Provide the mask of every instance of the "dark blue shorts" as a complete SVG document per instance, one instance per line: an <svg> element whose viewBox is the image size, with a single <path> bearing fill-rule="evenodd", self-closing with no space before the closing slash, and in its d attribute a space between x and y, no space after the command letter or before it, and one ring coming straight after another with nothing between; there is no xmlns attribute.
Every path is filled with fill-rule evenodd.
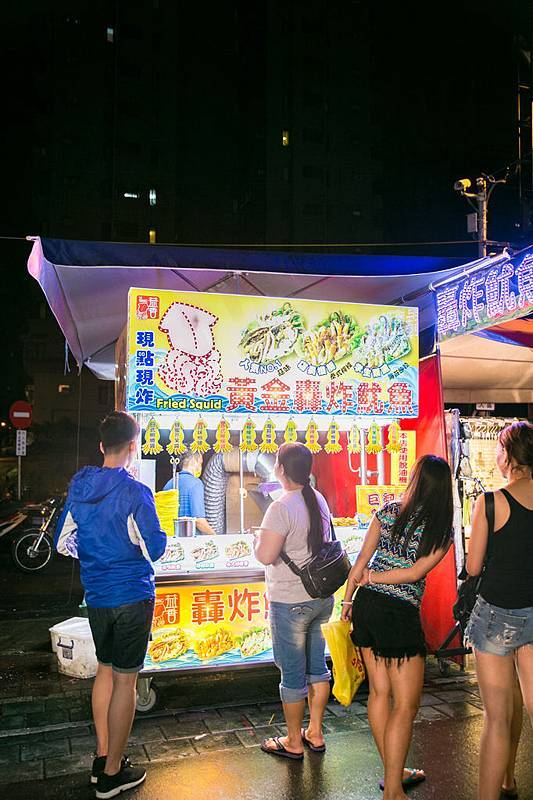
<svg viewBox="0 0 533 800"><path fill-rule="evenodd" d="M111 666L115 672L128 673L139 672L143 667L151 631L154 606L154 599L145 599L132 604L123 605L115 608L98 608L88 607L88 615L96 651L98 662L105 666Z"/></svg>

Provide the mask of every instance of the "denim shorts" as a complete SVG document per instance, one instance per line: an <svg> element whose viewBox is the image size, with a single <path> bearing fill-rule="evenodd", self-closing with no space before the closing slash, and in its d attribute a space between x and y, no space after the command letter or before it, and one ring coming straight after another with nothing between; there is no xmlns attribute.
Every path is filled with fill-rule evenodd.
<svg viewBox="0 0 533 800"><path fill-rule="evenodd" d="M272 633L274 660L281 673L280 694L282 701L288 703L301 701L308 695L308 684L330 681L331 676L325 658L325 642L320 626L330 619L334 603L333 596L325 599L317 599L299 603L270 602L270 621Z"/></svg>
<svg viewBox="0 0 533 800"><path fill-rule="evenodd" d="M95 646L97 659L100 664L112 667L115 672L128 673L138 672L142 670L150 636L154 606L154 599L146 599L131 604L127 604L113 608L98 608L88 607L88 617Z"/></svg>
<svg viewBox="0 0 533 800"><path fill-rule="evenodd" d="M502 656L508 655L524 645L533 645L533 607L517 609L505 609L490 604L478 595L465 632L465 641L480 652Z"/></svg>

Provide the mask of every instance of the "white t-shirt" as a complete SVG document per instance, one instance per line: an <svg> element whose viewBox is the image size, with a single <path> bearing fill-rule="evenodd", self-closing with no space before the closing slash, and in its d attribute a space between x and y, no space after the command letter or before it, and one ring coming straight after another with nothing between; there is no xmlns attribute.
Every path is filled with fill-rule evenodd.
<svg viewBox="0 0 533 800"><path fill-rule="evenodd" d="M310 522L308 510L302 495L302 490L284 491L282 496L270 505L264 517L261 527L279 534L285 539L284 550L299 568L311 558L308 540ZM306 591L300 578L279 558L274 563L266 566L267 594L270 601L288 603L306 602L313 599ZM323 521L324 541L329 541L331 537L330 522L330 513L326 500L319 492L315 491Z"/></svg>

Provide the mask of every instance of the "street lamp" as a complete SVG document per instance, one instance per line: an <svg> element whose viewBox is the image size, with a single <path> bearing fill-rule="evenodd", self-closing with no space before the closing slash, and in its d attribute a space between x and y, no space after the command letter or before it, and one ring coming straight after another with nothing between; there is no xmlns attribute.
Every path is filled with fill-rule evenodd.
<svg viewBox="0 0 533 800"><path fill-rule="evenodd" d="M504 178L497 180L492 176L482 173L480 177L476 178L476 184L477 192L468 192L472 184L471 180L467 178L462 178L455 182L454 189L459 194L466 199L476 212L477 217L475 231L477 232L478 248L478 255L484 258L487 254L487 250L488 202L496 185L506 183L508 176L507 172ZM476 200L475 204L472 200Z"/></svg>

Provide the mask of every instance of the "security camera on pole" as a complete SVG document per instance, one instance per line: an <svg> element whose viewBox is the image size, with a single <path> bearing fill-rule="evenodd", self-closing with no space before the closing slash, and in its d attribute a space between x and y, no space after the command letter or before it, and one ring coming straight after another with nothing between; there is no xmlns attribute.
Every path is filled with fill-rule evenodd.
<svg viewBox="0 0 533 800"><path fill-rule="evenodd" d="M476 180L477 192L468 192L472 184L471 179L465 178L460 179L454 183L454 190L467 199L469 203L474 209L476 214L468 214L468 232L477 233L478 247L478 255L484 258L487 254L488 230L488 202L496 185L507 183L507 173L503 179L497 180L492 176L483 173ZM476 203L472 202L472 198Z"/></svg>

